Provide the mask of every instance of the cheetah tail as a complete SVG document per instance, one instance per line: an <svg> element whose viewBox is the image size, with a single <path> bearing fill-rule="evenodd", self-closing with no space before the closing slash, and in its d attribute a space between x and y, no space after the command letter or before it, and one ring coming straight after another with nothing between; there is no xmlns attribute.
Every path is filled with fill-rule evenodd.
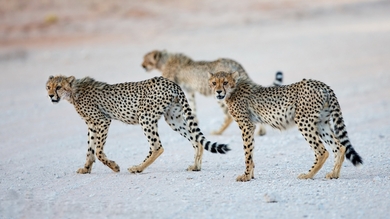
<svg viewBox="0 0 390 219"><path fill-rule="evenodd" d="M352 146L352 145L348 137L348 134L346 128L341 111L341 109L336 97L332 90L331 92L330 101L331 112L331 116L333 120L334 129L336 137L342 145L346 147L346 151L345 155L347 159L351 161L354 166L358 166L363 164L363 160L362 159Z"/></svg>
<svg viewBox="0 0 390 219"><path fill-rule="evenodd" d="M273 86L281 86L283 83L283 73L280 71L278 71L275 75L275 79L273 83Z"/></svg>
<svg viewBox="0 0 390 219"><path fill-rule="evenodd" d="M192 115L192 111L185 96L185 95L181 89L179 87L179 91L178 93L180 104L182 105L183 109L183 116L186 122L187 129L188 129L191 134L191 139L195 139L195 141L200 143L203 147L206 150L212 153L226 154L227 152L231 150L228 146L227 144L220 144L216 142L213 143L207 140L204 136L197 124L194 120L194 116Z"/></svg>

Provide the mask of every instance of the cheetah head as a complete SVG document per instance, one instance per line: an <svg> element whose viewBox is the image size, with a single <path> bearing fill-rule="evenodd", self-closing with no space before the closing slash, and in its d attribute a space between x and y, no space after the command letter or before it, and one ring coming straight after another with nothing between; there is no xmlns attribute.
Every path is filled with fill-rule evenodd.
<svg viewBox="0 0 390 219"><path fill-rule="evenodd" d="M73 76L68 77L62 76L50 76L46 84L46 88L48 93L48 95L52 103L58 103L61 99L62 98L69 100L72 92L72 88L71 86L74 81L75 81L75 77Z"/></svg>
<svg viewBox="0 0 390 219"><path fill-rule="evenodd" d="M224 72L220 71L222 72L213 73L209 73L209 85L213 92L215 96L218 100L223 100L228 97L229 97L231 92L235 89L236 85L236 81L237 81L239 77L239 73L238 72L230 73Z"/></svg>
<svg viewBox="0 0 390 219"><path fill-rule="evenodd" d="M148 72L152 71L152 70L157 68L157 65L161 57L161 52L157 50L155 50L148 53L144 56L144 61L143 59L142 67Z"/></svg>

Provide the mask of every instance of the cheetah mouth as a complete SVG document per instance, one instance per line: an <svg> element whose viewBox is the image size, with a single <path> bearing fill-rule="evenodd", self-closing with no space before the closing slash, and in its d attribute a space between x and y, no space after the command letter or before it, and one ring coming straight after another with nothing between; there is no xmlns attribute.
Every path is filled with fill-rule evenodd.
<svg viewBox="0 0 390 219"><path fill-rule="evenodd" d="M55 101L55 99L51 99L51 102L54 103L58 103L60 100L60 98L56 99Z"/></svg>
<svg viewBox="0 0 390 219"><path fill-rule="evenodd" d="M225 96L221 95L217 95L216 98L220 100L224 99Z"/></svg>
<svg viewBox="0 0 390 219"><path fill-rule="evenodd" d="M153 69L148 67L149 66L142 66L147 73L151 72Z"/></svg>

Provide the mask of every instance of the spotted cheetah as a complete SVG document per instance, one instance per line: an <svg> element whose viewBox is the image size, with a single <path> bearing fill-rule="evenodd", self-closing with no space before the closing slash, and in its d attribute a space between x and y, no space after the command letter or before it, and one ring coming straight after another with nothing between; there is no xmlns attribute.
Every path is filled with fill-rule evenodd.
<svg viewBox="0 0 390 219"><path fill-rule="evenodd" d="M198 126L193 120L192 111L183 92L179 86L171 81L161 77L157 77L144 81L123 83L110 85L106 83L97 81L89 77L77 79L73 76L68 77L64 76L50 76L46 84L46 88L50 98L53 103L57 103L62 99L68 100L75 108L78 113L85 121L88 127L88 150L84 167L77 170L80 174L91 173L93 163L95 163L95 154L101 162L110 168L115 172L119 172L120 169L116 162L108 159L103 151L106 140L109 127L112 120L117 120L129 124L140 124L147 139L150 145L150 150L148 155L141 164L128 168L128 171L132 173L140 173L151 164L162 154L164 150L161 144L157 128L158 121L164 114L165 120L172 129L180 134L191 142L195 151L195 161L194 165L188 167L188 171L197 171L201 170L203 148L209 152L224 154L230 150L226 144L212 143L205 138Z"/></svg>
<svg viewBox="0 0 390 219"><path fill-rule="evenodd" d="M345 155L355 166L362 165L362 159L353 148L349 140L339 103L332 89L324 83L317 81L304 79L298 83L277 87L262 87L245 78L240 77L238 72L231 73L223 72L216 73L209 73L209 85L213 91L216 98L224 101L228 108L229 112L237 123L242 132L242 137L244 146L246 168L244 174L237 177L237 181L248 181L254 178L254 163L253 158L254 140L253 135L256 123L267 124L276 129L283 130L287 129L295 124L303 136L315 153L315 161L308 173L299 174L298 178L303 179L310 179L319 171L327 158L329 154L323 145L322 141L330 145L335 157L334 169L325 176L329 179L339 179L341 166ZM330 121L332 119L333 127L333 131Z"/></svg>
<svg viewBox="0 0 390 219"><path fill-rule="evenodd" d="M163 77L170 79L182 87L182 89L188 94L188 100L194 116L196 119L195 110L196 112L195 95L195 91L205 96L211 96L212 92L208 86L208 79L207 72L226 71L238 71L241 77L249 78L249 76L241 65L237 62L231 59L221 58L214 61L194 61L186 55L179 53L169 53L165 50L161 51L155 50L146 54L143 60L142 67L148 72L154 69L161 71ZM219 102L219 104L222 109L225 116L222 126L217 130L211 133L215 135L221 135L229 126L233 120L229 114L224 102ZM277 72L275 80L273 84L277 86L281 85L283 77L282 72ZM266 135L266 129L261 124L258 131L258 135Z"/></svg>

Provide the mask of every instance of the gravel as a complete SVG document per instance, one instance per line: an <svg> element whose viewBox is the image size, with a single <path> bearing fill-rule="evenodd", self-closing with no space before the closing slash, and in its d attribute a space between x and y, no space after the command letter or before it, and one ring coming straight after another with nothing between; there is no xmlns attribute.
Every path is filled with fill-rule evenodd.
<svg viewBox="0 0 390 219"><path fill-rule="evenodd" d="M307 9L300 13L274 11L267 14L268 18L251 17L245 22L245 10L236 11L242 20L230 20L237 17L223 16L216 20L209 19L213 13L233 12L234 4L218 10L218 3L210 3L212 7L204 11L204 16L189 15L173 27L157 33L148 32L148 28L129 31L127 37L112 35L104 40L87 43L83 40L36 44L19 47L14 45L0 49L1 54L23 54L22 58L12 55L0 62L1 75L0 88L0 122L0 218L382 218L388 218L390 206L390 144L390 61L390 7L386 2L357 1L342 7L334 1L330 6ZM111 125L105 149L107 156L119 164L122 171L116 174L97 160L90 175L76 175L76 170L84 165L87 148L87 128L72 106L65 101L53 106L46 96L45 83L49 75L74 75L78 78L88 76L110 83L143 80L160 74L156 72L146 74L140 65L144 54L154 49L166 49L173 52L182 52L198 60L210 60L222 57L232 58L240 62L257 83L270 85L277 70L283 71L285 85L306 78L322 80L333 88L340 102L350 139L355 149L364 158L364 165L357 169L347 160L343 163L340 179L326 181L325 174L332 169L333 155L312 180L300 180L296 177L310 168L314 160L313 152L295 128L282 132L267 127L267 135L255 138L255 179L244 183L236 182L235 178L244 171L244 156L240 131L235 123L220 137L209 134L223 122L222 113L215 99L196 96L201 131L211 140L229 144L232 149L226 156L204 152L202 172L188 172L184 170L193 162L193 150L188 141L170 129L162 119L159 123L159 132L166 152L141 174L131 174L125 169L141 162L146 157L149 147L140 127L127 125L114 121ZM158 21L168 26L173 19L180 19L173 13L169 13L166 20ZM140 20L139 26L144 23L150 25L153 19ZM243 1L249 8L253 1ZM143 37L134 39L133 34Z"/></svg>

